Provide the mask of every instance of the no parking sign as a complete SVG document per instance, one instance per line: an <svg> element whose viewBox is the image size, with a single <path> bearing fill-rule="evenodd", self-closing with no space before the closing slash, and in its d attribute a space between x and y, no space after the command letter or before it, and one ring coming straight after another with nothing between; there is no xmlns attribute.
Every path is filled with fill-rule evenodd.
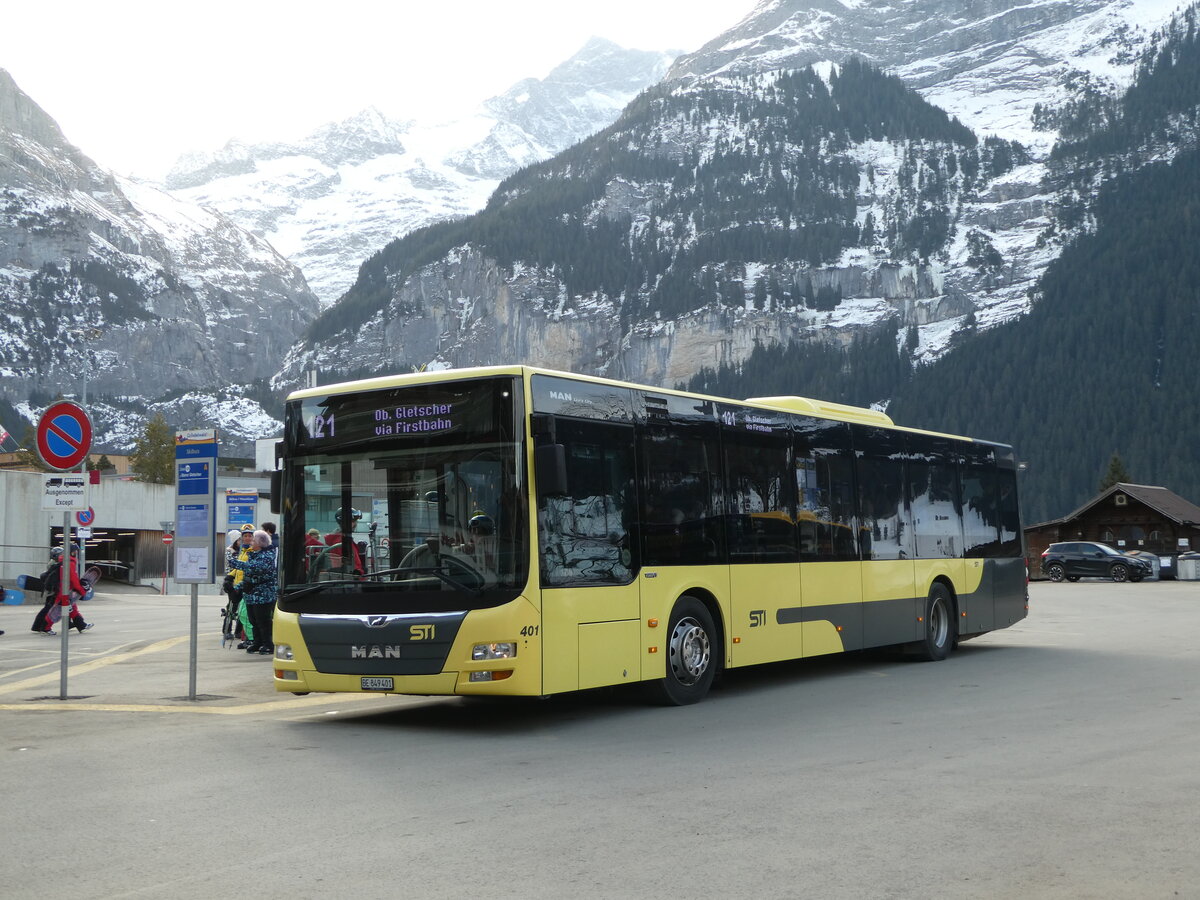
<svg viewBox="0 0 1200 900"><path fill-rule="evenodd" d="M77 468L89 454L92 437L92 424L86 410L71 401L60 401L48 408L39 421L37 428L36 441L39 456L48 467L57 471L65 472Z"/></svg>

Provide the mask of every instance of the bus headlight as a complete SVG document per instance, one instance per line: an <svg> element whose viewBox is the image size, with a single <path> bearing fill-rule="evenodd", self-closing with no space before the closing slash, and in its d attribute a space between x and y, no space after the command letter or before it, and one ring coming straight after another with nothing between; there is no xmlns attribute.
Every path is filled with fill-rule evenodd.
<svg viewBox="0 0 1200 900"><path fill-rule="evenodd" d="M475 645L472 650L472 661L480 661L512 658L516 656L517 647L515 642L498 642L487 644Z"/></svg>
<svg viewBox="0 0 1200 900"><path fill-rule="evenodd" d="M289 661L294 660L294 655L292 649L289 645L276 644L275 647L274 655L276 659L285 660Z"/></svg>

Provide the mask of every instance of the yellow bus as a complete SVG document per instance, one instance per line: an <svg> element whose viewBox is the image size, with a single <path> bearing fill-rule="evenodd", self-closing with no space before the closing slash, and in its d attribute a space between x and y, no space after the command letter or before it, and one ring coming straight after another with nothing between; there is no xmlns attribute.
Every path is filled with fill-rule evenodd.
<svg viewBox="0 0 1200 900"><path fill-rule="evenodd" d="M274 682L278 691L538 696L640 682L664 704L687 704L703 698L720 669L892 645L926 659L943 660L961 640L1013 624L1026 616L1028 598L1013 449L1005 445L896 426L882 412L792 397L729 400L529 367L512 366L429 372L317 387L290 394L272 496L282 526L281 584L274 624Z"/></svg>

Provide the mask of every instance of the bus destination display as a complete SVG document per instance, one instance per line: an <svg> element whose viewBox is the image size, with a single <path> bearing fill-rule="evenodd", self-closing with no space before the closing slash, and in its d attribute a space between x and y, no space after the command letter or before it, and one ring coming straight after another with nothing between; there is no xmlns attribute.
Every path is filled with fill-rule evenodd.
<svg viewBox="0 0 1200 900"><path fill-rule="evenodd" d="M454 429L454 404L443 403L424 406L389 406L376 408L369 413L374 424L374 436L381 437L397 434L421 434ZM324 415L315 413L309 423L309 437L315 440L337 437L337 413L332 411ZM359 417L361 412L351 414Z"/></svg>
<svg viewBox="0 0 1200 900"><path fill-rule="evenodd" d="M326 450L370 440L404 442L481 436L495 433L497 384L493 381L464 383L453 387L387 389L303 400L299 412L299 432L292 431L298 444ZM511 389L511 380L502 387Z"/></svg>

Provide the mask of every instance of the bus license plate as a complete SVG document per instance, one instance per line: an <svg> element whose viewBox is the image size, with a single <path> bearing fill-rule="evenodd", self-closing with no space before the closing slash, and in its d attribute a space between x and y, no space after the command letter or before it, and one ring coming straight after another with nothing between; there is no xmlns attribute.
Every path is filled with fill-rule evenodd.
<svg viewBox="0 0 1200 900"><path fill-rule="evenodd" d="M394 679L391 677L361 677L361 689L365 691L390 691L394 689Z"/></svg>

